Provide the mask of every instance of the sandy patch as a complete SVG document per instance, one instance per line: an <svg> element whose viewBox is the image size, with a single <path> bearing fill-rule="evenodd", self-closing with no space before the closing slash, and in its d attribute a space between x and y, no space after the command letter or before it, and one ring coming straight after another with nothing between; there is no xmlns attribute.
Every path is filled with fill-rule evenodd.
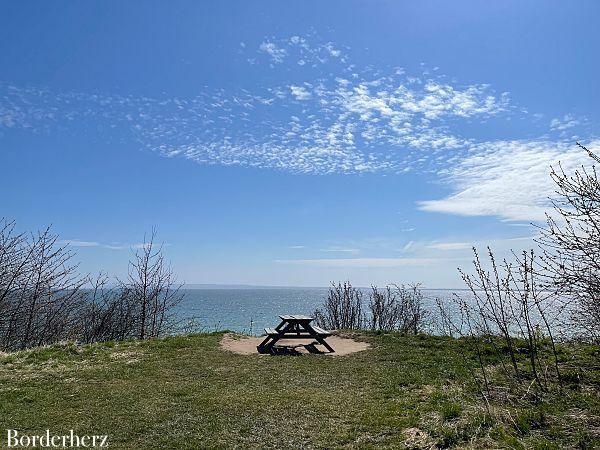
<svg viewBox="0 0 600 450"><path fill-rule="evenodd" d="M304 340L295 339L291 340L279 340L275 346L277 349L277 353L288 354L298 354L319 353L329 356L341 356L350 354L365 350L369 348L369 344L365 342L356 341L352 339L335 336L331 336L327 338L327 342L335 351L335 353L329 353L324 347L319 344L313 345L314 341L310 339ZM244 355L259 354L256 347L264 340L264 336L260 337L252 337L228 333L223 336L220 344L222 349Z"/></svg>
<svg viewBox="0 0 600 450"><path fill-rule="evenodd" d="M435 448L434 444L431 439L427 433L417 428L408 428L403 430L405 437L405 443L406 448L415 449L431 449Z"/></svg>
<svg viewBox="0 0 600 450"><path fill-rule="evenodd" d="M139 357L141 352L137 351L127 350L122 351L116 351L110 353L110 358L112 359L124 361L127 364L133 364L139 362Z"/></svg>

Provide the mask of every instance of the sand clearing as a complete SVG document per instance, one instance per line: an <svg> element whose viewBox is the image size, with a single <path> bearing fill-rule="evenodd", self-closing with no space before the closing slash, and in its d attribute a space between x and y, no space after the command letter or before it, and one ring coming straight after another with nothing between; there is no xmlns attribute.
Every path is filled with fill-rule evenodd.
<svg viewBox="0 0 600 450"><path fill-rule="evenodd" d="M327 342L335 351L335 353L328 353L326 349L320 345L311 345L314 341L309 339L305 340L285 340L283 339L277 342L276 347L279 353L290 354L302 354L315 353L315 349L324 355L331 356L341 356L350 354L365 350L369 348L369 344L365 342L356 341L352 339L335 336L331 336L327 338ZM228 333L223 336L220 344L223 349L236 353L246 355L258 354L256 347L261 343L264 337L251 337L235 334Z"/></svg>

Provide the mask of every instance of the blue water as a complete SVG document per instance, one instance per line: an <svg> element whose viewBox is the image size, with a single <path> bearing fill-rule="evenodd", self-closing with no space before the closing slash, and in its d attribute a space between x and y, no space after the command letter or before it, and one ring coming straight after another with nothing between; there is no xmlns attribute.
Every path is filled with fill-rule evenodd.
<svg viewBox="0 0 600 450"><path fill-rule="evenodd" d="M316 308L322 305L327 295L328 288L217 288L183 289L184 299L178 307L177 314L180 318L193 318L193 331L212 331L225 329L253 334L261 334L264 327L271 327L278 324L279 320L278 315L285 314L300 314L311 315ZM431 291L423 290L425 309L435 310L434 297L447 297L451 295L451 291Z"/></svg>

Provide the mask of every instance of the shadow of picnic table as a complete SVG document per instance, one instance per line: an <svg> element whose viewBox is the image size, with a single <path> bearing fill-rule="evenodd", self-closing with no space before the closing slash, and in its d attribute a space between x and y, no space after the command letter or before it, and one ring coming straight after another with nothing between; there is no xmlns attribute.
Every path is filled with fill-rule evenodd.
<svg viewBox="0 0 600 450"><path fill-rule="evenodd" d="M306 353L315 354L322 354L326 353L316 347L316 343L310 343L308 344L286 345L278 345L271 347L268 353L272 356L300 356ZM299 348L303 348L305 352L300 351Z"/></svg>

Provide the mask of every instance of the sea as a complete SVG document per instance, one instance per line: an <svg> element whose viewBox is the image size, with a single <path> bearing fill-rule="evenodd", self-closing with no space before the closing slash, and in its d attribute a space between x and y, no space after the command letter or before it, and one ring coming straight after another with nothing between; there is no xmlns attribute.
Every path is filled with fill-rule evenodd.
<svg viewBox="0 0 600 450"><path fill-rule="evenodd" d="M273 327L279 323L279 315L290 315L297 314L312 315L314 311L324 303L328 293L328 287L301 288L289 287L225 287L223 288L204 288L182 289L183 299L176 309L176 314L182 331L192 332L201 331L205 332L227 330L236 331L259 336L265 327ZM435 290L422 290L424 308L435 315L437 309L435 298L450 299L455 290ZM367 308L369 289L361 289L364 293L364 307Z"/></svg>

